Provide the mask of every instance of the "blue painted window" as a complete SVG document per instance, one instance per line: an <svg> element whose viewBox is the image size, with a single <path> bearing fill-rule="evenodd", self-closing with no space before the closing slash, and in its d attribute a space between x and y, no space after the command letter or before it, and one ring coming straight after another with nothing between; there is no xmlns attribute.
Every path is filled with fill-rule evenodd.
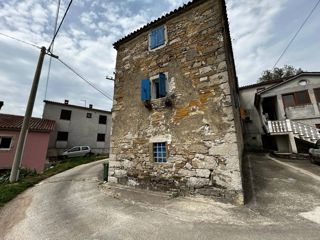
<svg viewBox="0 0 320 240"><path fill-rule="evenodd" d="M165 142L160 142L162 143L153 143L153 153L154 161L158 163L162 163L167 162L166 144Z"/></svg>
<svg viewBox="0 0 320 240"><path fill-rule="evenodd" d="M165 97L166 95L166 75L164 73L160 73L159 76L159 95L160 99L161 97Z"/></svg>
<svg viewBox="0 0 320 240"><path fill-rule="evenodd" d="M151 86L152 91L151 98L154 99L165 97L167 95L166 88L167 82L167 78L165 74L163 73L161 73L157 76L152 78L151 83L152 81Z"/></svg>
<svg viewBox="0 0 320 240"><path fill-rule="evenodd" d="M141 81L141 101L146 101L151 99L150 84L150 80L148 79L146 79Z"/></svg>
<svg viewBox="0 0 320 240"><path fill-rule="evenodd" d="M164 25L162 26L161 26L152 30L150 34L150 40L149 38L150 44L150 49L154 49L161 46L165 44L165 29Z"/></svg>

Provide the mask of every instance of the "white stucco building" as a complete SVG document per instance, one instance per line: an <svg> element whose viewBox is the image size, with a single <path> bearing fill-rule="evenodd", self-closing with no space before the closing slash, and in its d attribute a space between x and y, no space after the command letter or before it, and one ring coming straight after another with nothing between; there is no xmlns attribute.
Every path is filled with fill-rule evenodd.
<svg viewBox="0 0 320 240"><path fill-rule="evenodd" d="M265 148L279 151L280 152L301 152L304 144L313 143L320 138L319 130L320 126L320 72L303 72L290 78L277 80L272 82L260 83L240 88L240 99L243 112L243 121L245 128L245 144L248 149L260 149Z"/></svg>
<svg viewBox="0 0 320 240"><path fill-rule="evenodd" d="M111 120L111 112L99 109L95 109L90 104L89 107L85 107L69 104L68 100L62 103L44 100L45 104L43 115L44 118L56 121L55 129L51 134L49 142L48 157L54 157L58 155L66 149L75 146L82 146L80 145L90 146L93 153L109 153Z"/></svg>

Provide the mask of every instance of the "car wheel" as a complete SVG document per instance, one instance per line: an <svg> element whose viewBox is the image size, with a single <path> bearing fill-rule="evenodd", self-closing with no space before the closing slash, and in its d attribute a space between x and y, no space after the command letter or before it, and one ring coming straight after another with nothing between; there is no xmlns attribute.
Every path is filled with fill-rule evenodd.
<svg viewBox="0 0 320 240"><path fill-rule="evenodd" d="M310 162L313 164L317 163L316 162L314 158L314 157L311 156L310 158Z"/></svg>

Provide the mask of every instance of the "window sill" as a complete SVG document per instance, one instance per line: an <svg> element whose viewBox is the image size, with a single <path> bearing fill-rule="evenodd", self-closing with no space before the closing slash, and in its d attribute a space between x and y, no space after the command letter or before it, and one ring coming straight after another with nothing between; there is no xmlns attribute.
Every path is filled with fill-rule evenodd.
<svg viewBox="0 0 320 240"><path fill-rule="evenodd" d="M11 150L11 148L7 148L9 149L0 149L0 152L7 152Z"/></svg>
<svg viewBox="0 0 320 240"><path fill-rule="evenodd" d="M152 49L151 49L149 45L149 52L153 52L163 48L167 45L167 42L164 43L164 44Z"/></svg>
<svg viewBox="0 0 320 240"><path fill-rule="evenodd" d="M287 107L284 109L290 109L288 110L293 109L297 109L307 107L311 107L314 105L312 104L308 103L310 104L305 104L293 106Z"/></svg>
<svg viewBox="0 0 320 240"><path fill-rule="evenodd" d="M154 99L147 101L144 102L145 106L150 109L159 109L172 107L174 103L174 95L172 94L165 97Z"/></svg>

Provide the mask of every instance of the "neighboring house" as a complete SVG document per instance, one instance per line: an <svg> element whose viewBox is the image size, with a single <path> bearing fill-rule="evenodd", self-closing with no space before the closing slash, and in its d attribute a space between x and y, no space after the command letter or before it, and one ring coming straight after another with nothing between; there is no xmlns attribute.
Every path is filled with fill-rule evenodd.
<svg viewBox="0 0 320 240"><path fill-rule="evenodd" d="M279 79L277 80L261 82L254 84L240 87L240 100L242 112L243 127L244 139L245 148L249 150L263 150L263 142L266 142L266 138L268 138L268 135L266 135L261 122L259 113L254 104L255 95L259 92L266 89L271 86L280 83L287 79Z"/></svg>
<svg viewBox="0 0 320 240"><path fill-rule="evenodd" d="M112 113L113 120L109 177L109 181L152 189L182 192L196 192L211 195L220 195L242 202L243 197L241 173L242 135L240 122L237 81L226 13L225 2L220 0L198 0L193 1L174 11L169 13L123 38L114 44L117 55L114 102Z"/></svg>
<svg viewBox="0 0 320 240"><path fill-rule="evenodd" d="M249 149L256 148L266 148L276 150L280 152L301 152L306 150L305 147L308 143L314 143L320 136L318 128L320 128L320 115L319 111L320 101L320 72L303 72L295 76L278 82L267 83L259 86L255 85L240 88L241 104L247 114L244 118L245 126L245 141Z"/></svg>
<svg viewBox="0 0 320 240"><path fill-rule="evenodd" d="M39 172L43 171L45 167L46 157L48 146L50 133L54 130L55 121L50 120L46 119L35 118L31 118L30 125L24 150L22 163L21 166L25 168ZM20 133L24 117L20 116L4 114L0 114L0 169L10 169L12 165L15 154L16 148Z"/></svg>
<svg viewBox="0 0 320 240"><path fill-rule="evenodd" d="M62 153L65 149L77 146L90 146L93 153L100 154L107 153L109 152L111 119L111 113L108 111L98 109L94 109L91 104L89 107L85 107L69 104L68 99L63 103L54 102L45 100L45 105L43 115L44 118L51 119L56 121L56 125L54 130L50 137L48 155L50 157L55 157Z"/></svg>

